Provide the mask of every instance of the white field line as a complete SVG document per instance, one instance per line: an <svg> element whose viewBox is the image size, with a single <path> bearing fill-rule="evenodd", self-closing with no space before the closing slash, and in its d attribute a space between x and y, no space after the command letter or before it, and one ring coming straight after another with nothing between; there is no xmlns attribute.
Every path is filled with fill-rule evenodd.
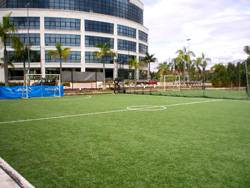
<svg viewBox="0 0 250 188"><path fill-rule="evenodd" d="M113 110L111 111L96 112L90 113L79 114L71 115L56 116L50 117L39 118L29 119L20 120L10 121L0 122L0 124L10 124L26 122L38 121L47 120L58 119L69 118L85 116L97 115L106 114L122 112L129 111L127 110Z"/></svg>
<svg viewBox="0 0 250 188"><path fill-rule="evenodd" d="M118 110L105 111L99 112L93 112L80 114L70 115L66 115L50 117L37 118L31 119L16 120L12 121L6 121L0 122L0 124L11 124L27 122L38 121L48 120L59 119L69 118L78 117L87 116L98 115L114 113L126 112L131 111L136 111L134 110L125 109L122 109ZM160 105L163 107L169 107L182 106L187 105L198 104L214 102L223 101L221 100L208 100L206 101L200 101L196 102L182 103L173 104L165 105Z"/></svg>
<svg viewBox="0 0 250 188"><path fill-rule="evenodd" d="M162 106L167 107L182 106L196 104L207 103L214 102L218 102L223 100L208 100L206 101L200 101L194 102L182 103L174 104L164 105Z"/></svg>
<svg viewBox="0 0 250 188"><path fill-rule="evenodd" d="M77 98L61 97L47 97L31 98L22 98L14 100L12 101L19 102L24 102L22 101L31 102L41 102L48 101L53 102L53 101L57 102L59 101L63 102L66 101L81 100L85 100L90 99L94 96L86 95L84 96L77 96ZM8 102L11 100L7 100L1 99L3 100L0 100L0 102L2 101L4 102Z"/></svg>
<svg viewBox="0 0 250 188"><path fill-rule="evenodd" d="M50 97L34 98L28 99L24 98L19 100L24 100L33 102L37 102L50 101L56 101L56 102L60 101L64 102L65 101L80 100L85 100L93 98L91 97L93 96L89 96L85 95L87 96L80 96L76 98L60 97Z"/></svg>

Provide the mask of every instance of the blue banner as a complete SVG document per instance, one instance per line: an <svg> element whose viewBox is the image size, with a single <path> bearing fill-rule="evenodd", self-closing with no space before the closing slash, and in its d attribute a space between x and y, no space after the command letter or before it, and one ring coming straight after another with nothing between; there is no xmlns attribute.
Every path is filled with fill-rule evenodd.
<svg viewBox="0 0 250 188"><path fill-rule="evenodd" d="M23 86L0 86L0 99L15 99L26 98L45 97L55 97L64 96L64 87L62 86L27 86L29 87Z"/></svg>

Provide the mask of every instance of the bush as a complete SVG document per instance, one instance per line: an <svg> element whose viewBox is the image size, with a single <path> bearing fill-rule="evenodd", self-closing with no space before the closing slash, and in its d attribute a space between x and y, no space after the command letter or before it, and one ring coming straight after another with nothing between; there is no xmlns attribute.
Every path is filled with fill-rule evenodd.
<svg viewBox="0 0 250 188"><path fill-rule="evenodd" d="M7 85L12 86L23 86L23 83L17 82L11 82Z"/></svg>
<svg viewBox="0 0 250 188"><path fill-rule="evenodd" d="M65 82L64 81L63 86L68 87L70 87L70 82Z"/></svg>

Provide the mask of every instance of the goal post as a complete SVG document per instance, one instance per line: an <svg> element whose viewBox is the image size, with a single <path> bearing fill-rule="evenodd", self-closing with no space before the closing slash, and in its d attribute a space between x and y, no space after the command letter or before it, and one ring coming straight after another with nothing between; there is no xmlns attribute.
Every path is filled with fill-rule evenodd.
<svg viewBox="0 0 250 188"><path fill-rule="evenodd" d="M61 81L60 74L44 74L46 75L40 74L26 74L24 77L24 81L23 98L43 97L59 97L63 96L64 92L63 91L63 87L61 83Z"/></svg>
<svg viewBox="0 0 250 188"><path fill-rule="evenodd" d="M172 90L170 91L180 91L181 89L181 80L180 75L164 75L163 78L163 90L164 92Z"/></svg>

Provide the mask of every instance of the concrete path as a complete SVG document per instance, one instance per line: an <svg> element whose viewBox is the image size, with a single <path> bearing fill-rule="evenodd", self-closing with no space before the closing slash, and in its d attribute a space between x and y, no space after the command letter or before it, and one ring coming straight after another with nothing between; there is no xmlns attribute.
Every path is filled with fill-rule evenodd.
<svg viewBox="0 0 250 188"><path fill-rule="evenodd" d="M31 184L14 169L6 162L0 157L0 188L33 188L35 187Z"/></svg>
<svg viewBox="0 0 250 188"><path fill-rule="evenodd" d="M0 167L0 188L20 188L13 179L8 176L5 172L6 171L3 171Z"/></svg>

